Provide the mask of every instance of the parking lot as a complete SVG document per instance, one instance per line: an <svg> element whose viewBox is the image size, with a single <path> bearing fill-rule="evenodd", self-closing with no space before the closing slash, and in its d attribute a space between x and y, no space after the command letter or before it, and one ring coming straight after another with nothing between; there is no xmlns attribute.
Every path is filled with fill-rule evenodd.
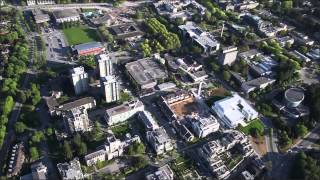
<svg viewBox="0 0 320 180"><path fill-rule="evenodd" d="M47 61L49 64L51 63L55 64L53 63L73 64L72 62L68 61L68 43L65 39L64 34L60 31L56 29L52 28L45 28L47 29L42 29L42 35L46 45L46 55Z"/></svg>

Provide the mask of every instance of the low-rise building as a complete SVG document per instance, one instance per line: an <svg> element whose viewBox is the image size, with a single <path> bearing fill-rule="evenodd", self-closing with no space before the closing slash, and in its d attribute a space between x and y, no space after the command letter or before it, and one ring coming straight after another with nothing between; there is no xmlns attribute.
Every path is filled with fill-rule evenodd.
<svg viewBox="0 0 320 180"><path fill-rule="evenodd" d="M238 54L239 57L245 60L249 60L259 56L263 54L256 49L250 49L249 51L243 52Z"/></svg>
<svg viewBox="0 0 320 180"><path fill-rule="evenodd" d="M22 166L25 160L25 149L23 143L18 143L20 144L16 144L12 147L11 154L9 154L10 159L9 160L7 168L8 167L7 177L11 178L19 174L22 168Z"/></svg>
<svg viewBox="0 0 320 180"><path fill-rule="evenodd" d="M109 27L110 33L114 35L116 39L132 41L136 39L141 38L144 34L137 26L135 23L123 23L125 24L121 24L112 26Z"/></svg>
<svg viewBox="0 0 320 180"><path fill-rule="evenodd" d="M95 55L99 54L105 51L105 49L103 45L99 42L98 42L92 41L94 42L82 43L84 44L75 45L73 48L76 54L80 56Z"/></svg>
<svg viewBox="0 0 320 180"><path fill-rule="evenodd" d="M92 128L91 128L87 112L88 111L84 108L75 108L71 110L63 113L63 118L65 125L66 128L69 134L72 134L78 132L86 132L91 131Z"/></svg>
<svg viewBox="0 0 320 180"><path fill-rule="evenodd" d="M251 121L250 120L258 118L258 112L244 99L234 92L231 97L227 97L221 100L215 102L212 108L216 113L223 124L229 128L235 128L240 124L244 126L247 124L245 122Z"/></svg>
<svg viewBox="0 0 320 180"><path fill-rule="evenodd" d="M246 93L247 94L257 89L261 90L262 89L263 89L272 84L276 81L275 79L271 79L266 77L258 77L258 78L242 83L241 87L242 91Z"/></svg>
<svg viewBox="0 0 320 180"><path fill-rule="evenodd" d="M35 180L44 180L49 179L48 177L48 173L47 166L44 165L42 161L34 163L31 166L32 179Z"/></svg>
<svg viewBox="0 0 320 180"><path fill-rule="evenodd" d="M210 134L219 130L220 125L217 120L213 115L210 115L206 117L202 116L197 116L192 118L191 121L193 130L195 133L199 138L203 138Z"/></svg>
<svg viewBox="0 0 320 180"><path fill-rule="evenodd" d="M191 42L195 43L201 47L204 53L209 54L210 54L217 51L220 47L220 43L208 32L203 31L200 27L196 26L195 23L191 22L188 22L184 25L180 25L179 28L182 32L184 37L186 38L190 38Z"/></svg>
<svg viewBox="0 0 320 180"><path fill-rule="evenodd" d="M306 55L313 60L320 60L320 49L311 49Z"/></svg>
<svg viewBox="0 0 320 180"><path fill-rule="evenodd" d="M106 153L105 149L101 148L101 149L86 155L84 158L85 161L87 166L91 166L95 165L98 161L101 162L105 161L106 159Z"/></svg>
<svg viewBox="0 0 320 180"><path fill-rule="evenodd" d="M290 53L290 54L299 59L303 60L303 61L308 63L309 61L310 63L311 59L301 53L296 50L295 50L291 52Z"/></svg>
<svg viewBox="0 0 320 180"><path fill-rule="evenodd" d="M61 24L59 23L70 22L78 21L80 20L80 16L79 12L75 9L67 9L63 10L56 10L52 12L54 13L52 13L56 23Z"/></svg>
<svg viewBox="0 0 320 180"><path fill-rule="evenodd" d="M311 39L306 35L302 33L296 31L292 31L290 34L291 36L295 41L295 43L300 44L298 45L310 46L314 45L314 40Z"/></svg>
<svg viewBox="0 0 320 180"><path fill-rule="evenodd" d="M47 104L50 115L61 115L62 111L63 112L69 111L75 108L82 108L87 109L85 110L91 109L96 107L96 102L94 98L92 97L86 97L74 100L66 103L60 104L57 101L54 97L51 97L47 99Z"/></svg>
<svg viewBox="0 0 320 180"><path fill-rule="evenodd" d="M146 111L143 111L139 112L139 118L142 122L144 126L147 131L151 131L156 129L160 127L159 126L152 116L151 113L145 110Z"/></svg>
<svg viewBox="0 0 320 180"><path fill-rule="evenodd" d="M133 82L140 88L143 89L149 89L153 88L157 85L157 81L163 79L167 77L167 73L166 73L164 68L153 58L145 58L139 60L128 63L125 66L128 73Z"/></svg>
<svg viewBox="0 0 320 180"><path fill-rule="evenodd" d="M144 111L144 106L142 102L138 100L133 100L135 101L126 102L123 104L119 106L114 107L106 110L105 115L105 119L107 122L109 126L115 125L115 124L123 122L135 115L137 112Z"/></svg>
<svg viewBox="0 0 320 180"><path fill-rule="evenodd" d="M57 164L57 167L61 177L64 180L71 180L69 179L78 180L84 179L84 177L83 172L82 172L80 163L78 158L74 158L74 159L69 162L70 163L64 162L66 163L61 163Z"/></svg>
<svg viewBox="0 0 320 180"><path fill-rule="evenodd" d="M98 27L99 26L103 25L108 26L110 26L113 20L113 17L109 14L104 14L102 15L96 16L88 19L90 23Z"/></svg>
<svg viewBox="0 0 320 180"><path fill-rule="evenodd" d="M272 77L274 74L274 69L280 64L271 57L269 56L260 56L260 60L258 61L251 61L248 63L250 70L250 71L253 75L258 77L263 76L267 76Z"/></svg>
<svg viewBox="0 0 320 180"><path fill-rule="evenodd" d="M163 166L158 168L157 171L154 172L147 175L146 174L146 179L149 180L173 180L174 178L174 174L169 165L165 165Z"/></svg>
<svg viewBox="0 0 320 180"><path fill-rule="evenodd" d="M162 154L169 151L173 149L173 146L171 140L163 127L161 127L152 131L147 131L146 134L147 140L150 144L156 153L157 155Z"/></svg>
<svg viewBox="0 0 320 180"><path fill-rule="evenodd" d="M288 36L283 36L285 37L277 37L276 39L280 45L281 47L285 47L287 45L292 45L294 43L294 39L292 37Z"/></svg>
<svg viewBox="0 0 320 180"><path fill-rule="evenodd" d="M186 126L178 121L173 121L173 126L179 134L183 139L184 140L188 142L190 142L194 140L194 136Z"/></svg>

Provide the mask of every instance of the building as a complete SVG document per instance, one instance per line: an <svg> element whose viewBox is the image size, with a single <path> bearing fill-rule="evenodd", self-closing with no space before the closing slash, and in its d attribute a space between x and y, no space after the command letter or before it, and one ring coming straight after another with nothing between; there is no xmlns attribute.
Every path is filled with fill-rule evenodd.
<svg viewBox="0 0 320 180"><path fill-rule="evenodd" d="M71 75L72 81L74 88L75 94L78 95L83 93L87 91L88 91L89 86L89 82L88 75L85 71L83 66L78 66L80 67L73 68L71 71Z"/></svg>
<svg viewBox="0 0 320 180"><path fill-rule="evenodd" d="M35 180L44 180L48 179L48 172L47 168L43 163L42 161L38 162L37 162L31 165L31 169L32 179Z"/></svg>
<svg viewBox="0 0 320 180"><path fill-rule="evenodd" d="M184 25L180 25L179 28L182 32L184 37L187 38L191 39L191 42L195 43L201 47L204 53L209 54L210 54L217 51L220 47L220 43L208 32L203 31L200 27L196 26L193 22L188 22Z"/></svg>
<svg viewBox="0 0 320 180"><path fill-rule="evenodd" d="M75 9L65 9L63 10L56 10L52 12L54 13L52 13L56 23L61 24L59 23L69 22L80 21L80 17L79 12Z"/></svg>
<svg viewBox="0 0 320 180"><path fill-rule="evenodd" d="M156 153L157 155L162 154L169 151L173 149L173 146L171 140L163 127L161 127L152 131L147 131L146 134L147 141L148 141Z"/></svg>
<svg viewBox="0 0 320 180"><path fill-rule="evenodd" d="M250 70L250 71L254 76L258 77L263 76L267 76L272 77L274 74L274 69L280 64L271 57L269 56L259 56L260 61L251 61L248 63Z"/></svg>
<svg viewBox="0 0 320 180"><path fill-rule="evenodd" d="M47 105L51 116L56 115L60 115L62 112L69 111L75 108L84 108L88 110L89 109L95 108L96 104L96 102L94 98L92 97L86 97L74 100L73 101L62 104L59 104L55 98L53 97L51 97L47 99Z"/></svg>
<svg viewBox="0 0 320 180"><path fill-rule="evenodd" d="M263 54L256 49L251 49L251 50L244 52L238 54L238 55L241 59L248 60L252 59L261 55Z"/></svg>
<svg viewBox="0 0 320 180"><path fill-rule="evenodd" d="M195 137L194 136L190 131L184 124L180 123L180 121L173 121L172 125L183 139L184 140L188 142L189 142L193 141Z"/></svg>
<svg viewBox="0 0 320 180"><path fill-rule="evenodd" d="M215 102L212 108L216 113L220 119L223 124L229 128L235 128L240 124L244 126L245 126L245 122L247 122L253 119L258 118L258 113L250 104L246 102L246 100L241 97L237 94L233 93L231 97L227 97L221 100Z"/></svg>
<svg viewBox="0 0 320 180"><path fill-rule="evenodd" d="M287 89L284 94L286 105L288 107L294 108L295 107L299 106L304 99L304 91L300 88L289 88L291 89Z"/></svg>
<svg viewBox="0 0 320 180"><path fill-rule="evenodd" d="M108 75L110 76L105 76L100 78L101 88L102 86L103 94L104 94L106 103L114 102L119 100L120 98L120 94L119 83L115 77L116 76Z"/></svg>
<svg viewBox="0 0 320 180"><path fill-rule="evenodd" d="M43 11L39 9L33 9L32 11L32 15L34 19L37 24L44 23L50 21L50 18L48 14L43 13Z"/></svg>
<svg viewBox="0 0 320 180"><path fill-rule="evenodd" d="M144 33L139 29L135 23L123 23L125 24L121 24L112 26L109 27L109 31L114 35L116 39L132 41L134 40L142 37Z"/></svg>
<svg viewBox="0 0 320 180"><path fill-rule="evenodd" d="M231 46L229 47L223 48L219 57L219 63L222 65L227 65L231 66L236 60L238 51L237 48L238 47Z"/></svg>
<svg viewBox="0 0 320 180"><path fill-rule="evenodd" d="M63 118L66 128L67 129L69 134L72 134L78 132L86 132L91 131L91 126L90 128L89 120L87 112L87 110L83 108L75 108L71 110L63 113Z"/></svg>
<svg viewBox="0 0 320 180"><path fill-rule="evenodd" d="M272 84L276 81L275 79L271 79L266 77L258 77L258 78L242 83L241 87L242 91L246 93L247 94L257 89L259 90L263 89Z"/></svg>
<svg viewBox="0 0 320 180"><path fill-rule="evenodd" d="M84 179L84 177L83 173L81 169L81 166L79 161L78 158L76 158L72 160L68 163L66 161L65 163L61 163L57 164L57 167L61 177L64 180L68 180L72 179L75 180L79 180Z"/></svg>
<svg viewBox="0 0 320 180"><path fill-rule="evenodd" d="M89 22L94 25L98 27L102 25L109 26L110 26L113 20L113 17L109 14L102 14L104 15L95 16L91 18L88 18Z"/></svg>
<svg viewBox="0 0 320 180"><path fill-rule="evenodd" d="M105 120L106 120L108 125L111 126L125 121L133 116L138 112L140 111L144 111L144 106L142 102L138 100L134 100L132 101L123 103L122 105L111 108L106 110L105 115Z"/></svg>
<svg viewBox="0 0 320 180"><path fill-rule="evenodd" d="M137 86L141 89L149 89L153 88L157 85L157 81L163 79L167 77L167 73L166 73L164 68L153 58L145 58L143 59L139 59L139 60L128 63L125 66L127 71L130 77Z"/></svg>
<svg viewBox="0 0 320 180"><path fill-rule="evenodd" d="M311 49L306 55L313 60L320 60L320 49Z"/></svg>
<svg viewBox="0 0 320 180"><path fill-rule="evenodd" d="M212 115L205 117L197 116L191 119L192 127L194 132L199 138L203 138L210 134L219 130L220 125L217 120L213 115Z"/></svg>
<svg viewBox="0 0 320 180"><path fill-rule="evenodd" d="M311 39L306 35L302 33L295 31L293 31L290 33L291 37L296 41L294 42L300 45L309 46L313 46L314 42L315 41Z"/></svg>
<svg viewBox="0 0 320 180"><path fill-rule="evenodd" d="M288 45L291 46L293 43L294 45L294 39L292 37L288 36L283 36L285 37L277 37L276 39L282 48L283 47L284 47Z"/></svg>
<svg viewBox="0 0 320 180"><path fill-rule="evenodd" d="M20 172L22 168L22 166L25 160L25 149L23 143L18 143L20 144L16 144L12 147L11 154L9 154L9 158L10 157L8 162L7 177L10 178L18 175Z"/></svg>
<svg viewBox="0 0 320 180"><path fill-rule="evenodd" d="M307 63L311 61L312 60L308 57L299 52L300 51L295 50L293 51L291 51L290 54L298 59L299 59Z"/></svg>
<svg viewBox="0 0 320 180"><path fill-rule="evenodd" d="M167 164L163 166L158 168L157 171L153 172L154 173L149 174L146 176L146 180L173 180L174 178L174 174L169 165L168 166Z"/></svg>
<svg viewBox="0 0 320 180"><path fill-rule="evenodd" d="M151 113L145 110L146 111L143 111L139 112L138 116L139 118L142 122L144 126L147 131L152 131L159 128L159 125L158 124L152 116Z"/></svg>
<svg viewBox="0 0 320 180"><path fill-rule="evenodd" d="M92 41L94 42L82 43L84 44L75 45L73 48L76 54L80 56L95 55L99 54L105 51L105 49L103 45L99 42L98 42Z"/></svg>
<svg viewBox="0 0 320 180"><path fill-rule="evenodd" d="M38 4L36 5L42 5L55 4L55 1L53 0L27 0L27 5L30 6Z"/></svg>
<svg viewBox="0 0 320 180"><path fill-rule="evenodd" d="M254 180L254 176L249 172L246 170L242 172L241 173L241 179L246 180Z"/></svg>
<svg viewBox="0 0 320 180"><path fill-rule="evenodd" d="M96 58L97 71L99 72L100 77L109 76L109 75L113 75L113 63L110 57L106 54L99 54L101 55L97 55Z"/></svg>
<svg viewBox="0 0 320 180"><path fill-rule="evenodd" d="M101 162L105 161L106 159L106 153L105 149L101 148L101 149L86 155L84 158L85 161L87 166L91 166L95 165L98 161Z"/></svg>

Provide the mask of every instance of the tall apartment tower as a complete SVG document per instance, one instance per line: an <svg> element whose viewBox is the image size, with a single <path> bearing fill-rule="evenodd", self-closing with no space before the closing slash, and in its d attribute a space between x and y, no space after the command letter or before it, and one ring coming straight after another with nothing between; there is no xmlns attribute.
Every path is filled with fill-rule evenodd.
<svg viewBox="0 0 320 180"><path fill-rule="evenodd" d="M100 81L102 89L105 96L105 99L107 103L118 101L120 99L120 95L119 84L114 76L103 76L105 77L101 77Z"/></svg>
<svg viewBox="0 0 320 180"><path fill-rule="evenodd" d="M100 77L109 76L113 74L113 65L112 61L108 55L106 54L101 54L96 56L97 64L96 62L97 66L97 69L99 73Z"/></svg>
<svg viewBox="0 0 320 180"><path fill-rule="evenodd" d="M73 86L74 86L75 94L78 95L82 93L87 91L89 86L88 84L89 84L88 74L85 71L83 66L78 66L80 67L73 68L71 71L71 75Z"/></svg>
<svg viewBox="0 0 320 180"><path fill-rule="evenodd" d="M237 47L231 46L229 47L223 48L221 53L219 57L219 63L222 65L230 65L228 66L232 65L233 61L234 63L237 57L237 53L238 53Z"/></svg>

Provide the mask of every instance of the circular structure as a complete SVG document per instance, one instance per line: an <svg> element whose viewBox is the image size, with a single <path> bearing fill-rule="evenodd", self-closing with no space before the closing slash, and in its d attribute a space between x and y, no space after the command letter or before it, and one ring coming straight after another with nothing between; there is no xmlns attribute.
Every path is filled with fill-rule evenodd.
<svg viewBox="0 0 320 180"><path fill-rule="evenodd" d="M300 105L300 104L304 99L304 91L300 88L291 88L287 90L286 89L284 96L285 94L285 99L287 107L296 107Z"/></svg>

